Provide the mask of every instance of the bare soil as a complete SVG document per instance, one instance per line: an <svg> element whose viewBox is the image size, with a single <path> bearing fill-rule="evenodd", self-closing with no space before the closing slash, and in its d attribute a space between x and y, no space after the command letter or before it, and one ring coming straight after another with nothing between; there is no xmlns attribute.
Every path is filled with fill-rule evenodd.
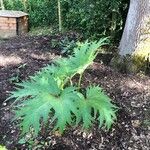
<svg viewBox="0 0 150 150"><path fill-rule="evenodd" d="M99 60L92 65L86 72L83 79L83 87L90 83L94 83L100 85L112 99L115 104L120 108L117 114L117 120L110 131L106 131L105 129L99 129L97 123L93 126L91 130L87 132L83 131L80 127L74 128L68 127L63 135L56 132L55 133L51 132L50 127L42 134L42 133L33 141L28 141L23 144L18 144L19 136L19 130L14 122L10 122L13 115L11 112L11 101L5 102L9 95L10 91L14 90L14 83L26 79L28 79L29 75L33 75L34 73L60 55L60 49L52 47L52 40L58 40L62 38L62 36L58 35L56 36L30 36L18 37L3 41L0 42L0 145L5 145L10 150L28 150L32 149L37 150L85 150L150 150L150 125L149 121L150 115L150 77L141 75L122 74L105 65L101 64Z"/></svg>

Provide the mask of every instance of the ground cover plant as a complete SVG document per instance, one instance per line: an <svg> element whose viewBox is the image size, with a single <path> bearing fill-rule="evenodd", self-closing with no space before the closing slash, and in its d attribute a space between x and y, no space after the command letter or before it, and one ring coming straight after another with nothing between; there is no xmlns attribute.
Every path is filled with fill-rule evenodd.
<svg viewBox="0 0 150 150"><path fill-rule="evenodd" d="M84 72L93 62L99 51L100 46L106 44L106 39L102 39L97 42L89 42L81 43L78 47L74 48L73 55L69 55L69 58L60 58L56 60L50 65L44 68L35 75L30 77L30 81L25 81L15 84L18 86L15 91L11 92L9 99L15 98L15 104L13 104L15 108L15 119L21 119L20 126L22 129L22 135L31 131L32 127L36 136L39 133L41 120L45 124L49 121L51 125L54 122L54 130L58 129L62 134L68 124L72 126L81 123L84 129L89 129L93 123L97 120L100 128L103 124L109 130L116 117L116 113L117 107L111 103L110 98L104 93L100 87L95 85L91 85L85 89L81 89L81 84L82 76ZM79 74L79 80L77 84L74 84L72 81L73 77Z"/></svg>

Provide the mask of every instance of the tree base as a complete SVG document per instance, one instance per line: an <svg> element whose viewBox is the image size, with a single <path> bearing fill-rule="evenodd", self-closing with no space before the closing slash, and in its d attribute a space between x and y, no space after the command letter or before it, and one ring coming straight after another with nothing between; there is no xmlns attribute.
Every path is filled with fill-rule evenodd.
<svg viewBox="0 0 150 150"><path fill-rule="evenodd" d="M150 74L150 63L149 59L144 59L140 57L136 56L138 55L132 55L134 56L129 55L123 56L118 55L114 57L111 62L111 66L115 69L117 69L119 72L124 73L129 73L134 74L138 73L142 71L143 73Z"/></svg>

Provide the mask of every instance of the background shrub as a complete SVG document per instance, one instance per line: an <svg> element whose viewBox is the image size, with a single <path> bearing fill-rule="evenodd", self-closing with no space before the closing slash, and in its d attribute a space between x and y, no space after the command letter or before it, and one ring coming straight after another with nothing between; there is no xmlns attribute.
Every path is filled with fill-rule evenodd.
<svg viewBox="0 0 150 150"><path fill-rule="evenodd" d="M113 42L115 42L119 40L122 32L122 27L125 21L128 7L129 0L95 0L94 1L88 0L61 0L61 9L62 13L63 29L66 31L71 30L76 31L83 34L85 38L93 38L91 39L99 38L105 35L106 36L110 36ZM43 26L53 26L57 27L58 25L57 4L57 0L28 0L26 4L24 6L23 1L24 0L4 0L6 9L10 9L19 10L25 11L29 13L30 22L30 26L34 27Z"/></svg>
<svg viewBox="0 0 150 150"><path fill-rule="evenodd" d="M23 0L6 0L4 1L5 5L5 8L9 10L18 10L26 12L29 14L30 23L30 27L34 27L45 26L56 24L57 14L57 3L55 1L47 0L27 0L27 1L24 6Z"/></svg>

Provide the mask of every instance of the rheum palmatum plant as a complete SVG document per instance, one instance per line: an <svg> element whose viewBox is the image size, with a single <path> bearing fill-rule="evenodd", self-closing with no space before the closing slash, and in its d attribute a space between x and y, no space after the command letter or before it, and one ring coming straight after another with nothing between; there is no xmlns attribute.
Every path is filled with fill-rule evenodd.
<svg viewBox="0 0 150 150"><path fill-rule="evenodd" d="M67 125L72 125L70 126L81 124L85 130L86 129L90 128L95 121L99 121L99 126L100 128L103 124L108 130L116 118L115 111L116 113L117 107L112 104L110 99L102 90L99 86L90 86L86 88L84 93L82 93L80 87L82 76L87 67L92 64L99 51L100 46L106 44L106 39L102 39L97 42L89 42L81 43L78 47L74 48L74 54L66 58L60 58L56 60L50 65L44 68L39 72L35 75L30 77L30 80L15 84L17 85L16 91L11 92L9 99L15 99L14 105L15 117L14 119L20 120L19 124L22 129L22 134L28 133L32 129L36 135L40 132L41 124L52 123L54 124L54 130L64 131ZM72 78L77 75L79 75L79 79L78 84L72 83Z"/></svg>

